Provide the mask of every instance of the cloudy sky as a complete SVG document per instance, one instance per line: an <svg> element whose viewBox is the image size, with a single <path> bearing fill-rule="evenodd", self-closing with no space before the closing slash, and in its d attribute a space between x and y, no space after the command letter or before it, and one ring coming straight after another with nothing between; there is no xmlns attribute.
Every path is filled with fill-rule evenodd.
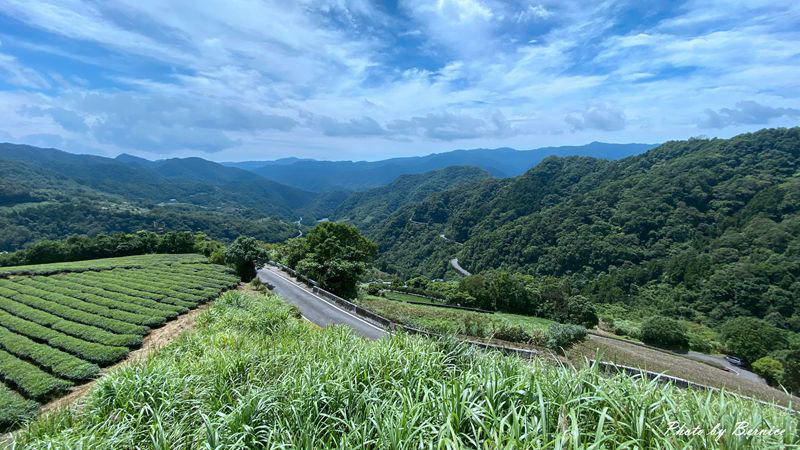
<svg viewBox="0 0 800 450"><path fill-rule="evenodd" d="M0 5L0 140L113 156L125 152L152 158L195 155L214 160L271 159L290 155L328 159L374 159L464 148L509 146L517 148L581 144L592 141L652 143L701 135L724 137L769 126L793 126L800 123L800 3L796 0L607 1L447 0L277 0L114 0L1 0Z"/></svg>

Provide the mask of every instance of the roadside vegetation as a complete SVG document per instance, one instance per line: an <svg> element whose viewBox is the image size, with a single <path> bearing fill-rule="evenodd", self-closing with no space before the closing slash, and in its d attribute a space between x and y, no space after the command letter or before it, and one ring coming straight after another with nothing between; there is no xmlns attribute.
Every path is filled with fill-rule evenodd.
<svg viewBox="0 0 800 450"><path fill-rule="evenodd" d="M469 339L486 341L490 340L506 342L518 347L522 347L543 349L548 348L559 352L586 337L586 329L580 326L570 326L539 318L508 314L488 313L416 304L367 295L363 295L358 301L361 306L393 321L435 334L459 336ZM402 294L407 298L416 298L408 294Z"/></svg>
<svg viewBox="0 0 800 450"><path fill-rule="evenodd" d="M324 288L342 297L353 298L357 296L357 284L362 276L367 273L371 263L377 254L377 245L365 237L352 225L334 222L323 222L311 229L305 236L289 240L284 249L284 259L287 265L301 274L317 282Z"/></svg>
<svg viewBox="0 0 800 450"><path fill-rule="evenodd" d="M576 364L583 364L586 359L597 359L621 365L674 376L712 387L723 388L767 401L777 401L786 406L797 399L783 392L787 377L783 370L784 366L767 357L753 365L753 371L762 376L772 387L740 377L726 369L723 364L687 356L687 341L693 347L699 340L716 342L717 332L703 325L657 316L646 318L631 315L626 319L610 319L608 313L621 313L614 308L602 309L599 329L589 330L576 325L560 324L548 319L518 314L477 312L434 306L447 304L446 299L431 297L446 291L438 286L458 286L457 282L431 281L428 290L410 287L404 292L394 291L396 285L371 283L364 286L360 300L362 306L394 321L437 334L454 335L476 340L492 340L505 345L555 351ZM612 324L628 326L625 336L612 336ZM407 285L420 285L420 279L408 280ZM408 292L428 292L427 298ZM769 343L758 343L754 346L769 346ZM717 349L723 344L715 343ZM427 303L432 306L416 304Z"/></svg>

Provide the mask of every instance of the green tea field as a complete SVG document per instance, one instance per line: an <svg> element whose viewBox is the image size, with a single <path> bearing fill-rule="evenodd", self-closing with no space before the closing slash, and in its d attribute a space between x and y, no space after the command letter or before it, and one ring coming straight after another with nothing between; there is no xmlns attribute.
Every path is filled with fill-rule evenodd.
<svg viewBox="0 0 800 450"><path fill-rule="evenodd" d="M133 349L139 347L150 330L160 326L238 284L238 277L225 267L209 263L202 255L144 255L100 260L1 268L0 273L0 405L0 430L7 429L35 413L39 404L62 395L72 386L95 377L101 368L121 360Z"/></svg>

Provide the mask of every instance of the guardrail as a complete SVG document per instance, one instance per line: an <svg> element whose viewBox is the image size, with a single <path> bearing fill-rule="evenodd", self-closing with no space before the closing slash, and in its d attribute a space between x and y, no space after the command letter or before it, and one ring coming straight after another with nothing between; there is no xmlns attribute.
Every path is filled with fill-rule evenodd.
<svg viewBox="0 0 800 450"><path fill-rule="evenodd" d="M405 301L406 303L419 305L423 305L444 308L456 309L469 311L482 313L493 314L494 312L492 311L481 309L480 308L466 307L458 305L445 304L424 302L418 301Z"/></svg>
<svg viewBox="0 0 800 450"><path fill-rule="evenodd" d="M318 283L306 277L300 277L312 283L312 291L319 296L335 303L342 308L374 323L389 332L399 330L412 334L421 335L433 338L443 338L444 336L422 330L392 321L359 306L319 287ZM685 389L690 388L720 392L720 388L704 385L680 378L660 373L653 372L638 368L621 365L610 362L588 359L590 364L595 364L602 370L606 372L622 372L633 377L643 377L660 383L669 384ZM474 341L467 339L460 339L464 342L479 348L495 351L528 359L544 355L542 351L503 346L485 342ZM774 404L728 391L731 394L766 405L778 408L798 415L800 412L795 409ZM270 261L271 264L280 268L293 276L298 277L297 272L284 265Z"/></svg>
<svg viewBox="0 0 800 450"><path fill-rule="evenodd" d="M447 308L459 309L485 313L494 313L494 311L487 310L479 308L461 306L459 305L454 305L446 303L430 303L415 301L404 301L407 303L433 306ZM425 295L417 293L412 289L406 290L394 288L383 289L390 292L392 292L424 298L440 302L445 302L447 301L445 297L434 297L429 295Z"/></svg>
<svg viewBox="0 0 800 450"><path fill-rule="evenodd" d="M352 312L361 317L375 323L385 329L390 329L392 326L392 321L361 307L353 303L323 289L317 286L313 286L312 292L333 302L346 311Z"/></svg>

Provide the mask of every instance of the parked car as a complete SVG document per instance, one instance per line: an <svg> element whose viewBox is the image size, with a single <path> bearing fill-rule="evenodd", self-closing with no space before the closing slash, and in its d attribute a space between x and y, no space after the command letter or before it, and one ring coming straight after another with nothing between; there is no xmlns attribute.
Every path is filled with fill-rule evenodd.
<svg viewBox="0 0 800 450"><path fill-rule="evenodd" d="M725 358L728 362L734 365L739 366L744 366L744 363L741 358L735 356L727 355L726 354Z"/></svg>

